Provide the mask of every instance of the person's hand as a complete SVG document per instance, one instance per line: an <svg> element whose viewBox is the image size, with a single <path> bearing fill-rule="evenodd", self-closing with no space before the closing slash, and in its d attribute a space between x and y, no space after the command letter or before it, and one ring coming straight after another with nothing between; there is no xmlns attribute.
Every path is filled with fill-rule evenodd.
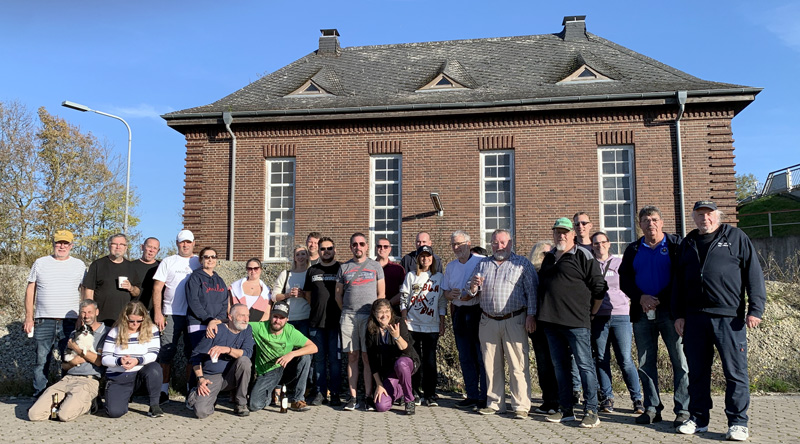
<svg viewBox="0 0 800 444"><path fill-rule="evenodd" d="M472 293L476 293L481 286L482 286L484 281L484 277L475 275L472 278L470 286L470 292Z"/></svg>
<svg viewBox="0 0 800 444"><path fill-rule="evenodd" d="M293 351L288 353L280 357L276 360L276 363L285 368L294 357Z"/></svg>
<svg viewBox="0 0 800 444"><path fill-rule="evenodd" d="M461 297L461 290L459 289L451 289L445 293L445 298L450 301L453 301Z"/></svg>
<svg viewBox="0 0 800 444"><path fill-rule="evenodd" d="M163 332L165 328L167 323L162 313L156 313L154 316L154 322L157 326L161 332Z"/></svg>
<svg viewBox="0 0 800 444"><path fill-rule="evenodd" d="M127 370L129 370L136 366L138 364L138 360L136 359L126 355L121 358L121 366Z"/></svg>
<svg viewBox="0 0 800 444"><path fill-rule="evenodd" d="M758 326L761 322L761 318L756 317L749 314L746 318L746 324L748 328L754 328Z"/></svg>
<svg viewBox="0 0 800 444"><path fill-rule="evenodd" d="M204 377L200 377L199 379L198 377L197 389L198 395L203 396L207 396L210 394L210 390L207 386L214 383Z"/></svg>
<svg viewBox="0 0 800 444"><path fill-rule="evenodd" d="M299 288L297 287L292 287L290 291L290 297L298 297L299 295Z"/></svg>
<svg viewBox="0 0 800 444"><path fill-rule="evenodd" d="M221 346L218 345L211 347L208 352L208 355L212 357L215 355L218 357L223 354L229 354L231 350L231 347L227 346Z"/></svg>
<svg viewBox="0 0 800 444"><path fill-rule="evenodd" d="M34 320L32 319L25 319L24 323L23 324L23 331L27 334L31 333L33 329L34 325Z"/></svg>
<svg viewBox="0 0 800 444"><path fill-rule="evenodd" d="M130 292L133 287L130 282L130 281L126 279L127 280L122 281L119 285L120 288Z"/></svg>
<svg viewBox="0 0 800 444"><path fill-rule="evenodd" d="M381 396L389 396L387 392L383 386L381 385L380 385L376 387L374 397L374 401L376 404L380 402Z"/></svg>
<svg viewBox="0 0 800 444"><path fill-rule="evenodd" d="M645 313L652 309L655 309L657 305L661 302L656 298L650 295L644 294L640 299L640 303L642 308Z"/></svg>
<svg viewBox="0 0 800 444"><path fill-rule="evenodd" d="M388 327L389 332L393 339L394 338L400 337L400 330L399 323L394 323L396 324L389 324Z"/></svg>
<svg viewBox="0 0 800 444"><path fill-rule="evenodd" d="M440 320L439 325L439 332L440 336L444 335L445 331L445 322L444 320Z"/></svg>
<svg viewBox="0 0 800 444"><path fill-rule="evenodd" d="M534 316L532 315L527 315L526 320L526 331L529 333L534 333L536 329L536 321Z"/></svg>
<svg viewBox="0 0 800 444"><path fill-rule="evenodd" d="M206 330L206 337L209 338L213 338L215 337L218 330L217 326L221 323L221 321L217 319L212 319L209 323Z"/></svg>
<svg viewBox="0 0 800 444"><path fill-rule="evenodd" d="M678 318L674 323L675 329L679 336L683 337L684 333L685 323L685 319L683 318Z"/></svg>
<svg viewBox="0 0 800 444"><path fill-rule="evenodd" d="M73 339L69 339L67 345L68 348L72 350L77 354L79 354L82 352L82 348L75 343Z"/></svg>

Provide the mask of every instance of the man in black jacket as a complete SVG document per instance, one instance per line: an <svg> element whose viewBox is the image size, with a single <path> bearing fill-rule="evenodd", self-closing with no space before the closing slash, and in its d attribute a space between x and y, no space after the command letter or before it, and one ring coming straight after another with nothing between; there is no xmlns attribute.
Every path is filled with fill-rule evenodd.
<svg viewBox="0 0 800 444"><path fill-rule="evenodd" d="M699 201L693 206L693 219L698 228L689 233L680 246L673 293L673 312L676 332L687 339L684 347L690 371L690 418L677 428L679 433L690 434L707 431L712 403L710 391L712 358L714 346L719 353L726 381L725 410L729 428L725 439L743 441L749 437L747 412L750 398L747 365L747 344L746 329L758 326L763 316L766 294L763 273L754 248L748 237L739 229L720 222L721 213L713 201Z"/></svg>
<svg viewBox="0 0 800 444"><path fill-rule="evenodd" d="M682 339L674 329L674 320L670 316L670 305L673 284L672 279L674 267L677 262L677 251L681 240L679 236L663 233L663 221L660 210L654 206L644 206L639 213L639 224L644 236L627 246L619 269L621 290L631 299L630 314L636 344L639 367L638 371L643 389L644 411L635 421L639 424L648 424L662 421L662 405L658 385L659 378L657 367L658 339L660 335L666 346L673 370L673 394L675 419L672 427L677 427L689 418L688 367L684 353Z"/></svg>

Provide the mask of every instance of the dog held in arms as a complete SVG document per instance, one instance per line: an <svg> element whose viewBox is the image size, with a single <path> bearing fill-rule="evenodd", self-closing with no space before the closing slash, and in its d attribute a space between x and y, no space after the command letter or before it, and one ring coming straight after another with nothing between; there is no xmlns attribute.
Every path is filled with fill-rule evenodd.
<svg viewBox="0 0 800 444"><path fill-rule="evenodd" d="M89 325L83 324L71 334L71 338L82 350L84 354L88 351L96 352L94 345L94 333ZM77 355L72 349L68 348L65 352L63 362L71 362Z"/></svg>

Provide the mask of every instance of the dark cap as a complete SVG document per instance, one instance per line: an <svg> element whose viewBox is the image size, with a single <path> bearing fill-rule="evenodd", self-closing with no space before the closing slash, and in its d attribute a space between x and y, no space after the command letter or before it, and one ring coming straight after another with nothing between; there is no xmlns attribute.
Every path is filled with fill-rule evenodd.
<svg viewBox="0 0 800 444"><path fill-rule="evenodd" d="M272 308L271 313L274 314L279 314L283 316L288 318L289 314L289 306L287 302L282 301L280 302L276 302Z"/></svg>
<svg viewBox="0 0 800 444"><path fill-rule="evenodd" d="M432 246L422 245L424 246L420 246L417 250L417 256L421 255L422 253L426 253L431 255L432 257L434 253L431 247Z"/></svg>
<svg viewBox="0 0 800 444"><path fill-rule="evenodd" d="M702 201L698 201L694 204L693 211L696 211L702 208L706 208L712 210L717 210L717 206L713 201L709 201L703 200Z"/></svg>

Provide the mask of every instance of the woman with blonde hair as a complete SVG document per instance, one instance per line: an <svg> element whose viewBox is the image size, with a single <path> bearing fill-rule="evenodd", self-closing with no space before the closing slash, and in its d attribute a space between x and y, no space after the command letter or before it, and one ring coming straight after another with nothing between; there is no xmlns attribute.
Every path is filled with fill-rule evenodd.
<svg viewBox="0 0 800 444"><path fill-rule="evenodd" d="M309 253L306 246L298 244L293 248L291 258L293 265L291 270L284 270L279 274L272 289L275 293L273 303L285 300L290 306L288 322L301 332L304 336L309 337L310 333L310 292L304 291L305 278L309 267Z"/></svg>
<svg viewBox="0 0 800 444"><path fill-rule="evenodd" d="M148 415L152 417L164 416L159 404L162 375L162 368L155 361L160 348L160 333L158 327L152 322L147 310L140 302L130 302L125 306L113 327L106 336L102 352L102 363L106 368L107 385L105 394L107 415L113 418L120 417L127 413L129 400L134 391L143 386L147 389L150 407Z"/></svg>
<svg viewBox="0 0 800 444"><path fill-rule="evenodd" d="M542 262L546 253L552 249L554 245L552 241L547 240L545 241L541 241L536 243L531 250L528 257L529 260L534 266L538 273Z"/></svg>

